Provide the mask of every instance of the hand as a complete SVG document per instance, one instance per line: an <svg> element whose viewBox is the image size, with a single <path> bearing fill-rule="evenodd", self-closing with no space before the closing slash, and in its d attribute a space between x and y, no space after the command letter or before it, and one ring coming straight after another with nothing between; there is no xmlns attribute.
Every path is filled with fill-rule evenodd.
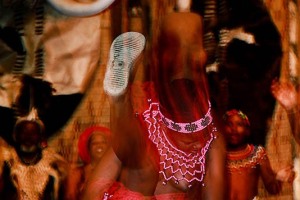
<svg viewBox="0 0 300 200"><path fill-rule="evenodd" d="M289 166L287 167L282 169L278 171L276 175L276 179L283 182L289 182L289 183L293 182L293 181L295 177L295 171L293 170L293 166Z"/></svg>
<svg viewBox="0 0 300 200"><path fill-rule="evenodd" d="M296 89L292 83L290 82L284 82L280 83L279 81L275 80L272 83L271 88L271 92L276 99L286 110L286 111L290 111L297 106L297 93Z"/></svg>

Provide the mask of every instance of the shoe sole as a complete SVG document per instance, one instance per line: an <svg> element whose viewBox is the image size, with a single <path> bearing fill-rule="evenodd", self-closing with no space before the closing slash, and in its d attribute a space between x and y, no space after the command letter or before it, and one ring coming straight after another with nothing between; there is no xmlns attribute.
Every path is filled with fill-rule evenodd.
<svg viewBox="0 0 300 200"><path fill-rule="evenodd" d="M138 58L145 47L145 42L146 42L145 38L141 33L135 32L127 32L122 34L115 38L110 48L110 52L104 79L104 91L109 95L115 97L124 94L127 87L130 74L131 71Z"/></svg>

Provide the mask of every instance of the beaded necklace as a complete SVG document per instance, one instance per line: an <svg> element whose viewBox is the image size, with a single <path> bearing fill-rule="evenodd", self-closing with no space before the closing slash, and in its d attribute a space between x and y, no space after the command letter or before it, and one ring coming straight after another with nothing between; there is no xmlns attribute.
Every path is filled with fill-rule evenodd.
<svg viewBox="0 0 300 200"><path fill-rule="evenodd" d="M243 169L247 169L256 167L256 165L260 164L261 161L266 158L266 154L265 150L262 146L258 146L250 145L248 144L246 148L243 150L236 152L227 152L227 158L228 162L227 166L230 173L235 171L239 171Z"/></svg>
<svg viewBox="0 0 300 200"><path fill-rule="evenodd" d="M212 120L210 113L210 108L204 118L196 121L197 122L202 122L208 116L210 117L207 124L199 126L197 130L201 130L205 128L209 128L207 135L203 135L202 140L198 140L200 141L202 146L200 150L196 153L187 153L175 147L169 140L166 134L167 128L173 130L173 126L169 126L165 123L166 119L161 113L159 107L159 103L150 103L149 109L143 113L144 119L147 123L149 138L156 146L160 155L160 173L164 178L163 185L167 184L168 181L173 180L177 184L179 184L179 181L185 181L189 183L189 187L191 187L193 181L202 182L205 174L205 156L212 141L216 138L215 133L217 130L215 126L213 125ZM188 131L184 128L185 132L179 131L182 133L187 133L191 134L196 131ZM173 124L181 124L183 127L185 123L177 123L173 122Z"/></svg>

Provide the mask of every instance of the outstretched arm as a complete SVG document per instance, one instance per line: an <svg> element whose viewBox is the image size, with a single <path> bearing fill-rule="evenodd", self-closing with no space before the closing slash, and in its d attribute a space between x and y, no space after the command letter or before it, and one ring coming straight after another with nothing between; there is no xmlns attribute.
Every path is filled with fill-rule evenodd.
<svg viewBox="0 0 300 200"><path fill-rule="evenodd" d="M265 159L263 159L261 164L260 167L261 176L265 187L267 191L271 194L277 194L281 191L282 185L281 181L277 180L276 178L276 174L272 169L270 165L270 163L268 158L266 155Z"/></svg>
<svg viewBox="0 0 300 200"><path fill-rule="evenodd" d="M286 111L288 115L288 117L295 140L300 144L300 123L298 122L299 118L299 110L298 95L295 86L290 82L283 82L273 81L273 82L271 86L271 91L273 95L279 103Z"/></svg>
<svg viewBox="0 0 300 200"><path fill-rule="evenodd" d="M295 173L292 166L288 166L282 169L275 173L271 167L270 162L267 156L265 156L265 158L261 160L260 170L262 179L265 186L265 187L270 194L277 194L281 191L283 182L290 182L290 183L294 180L295 174Z"/></svg>

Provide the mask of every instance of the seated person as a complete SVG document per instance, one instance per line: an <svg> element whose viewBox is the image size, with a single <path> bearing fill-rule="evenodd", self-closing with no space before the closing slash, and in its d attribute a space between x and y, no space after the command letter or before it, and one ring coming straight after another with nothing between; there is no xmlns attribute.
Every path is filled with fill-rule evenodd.
<svg viewBox="0 0 300 200"><path fill-rule="evenodd" d="M210 102L205 70L206 54L203 45L203 24L201 15L188 12L181 13L171 13L165 16L161 24L160 34L158 40L159 47L154 49L156 62L151 63L151 81L139 84L131 85L133 69L132 68L143 49L145 41L141 34L130 32L122 34L116 38L111 46L110 56L104 80L104 89L110 98L111 112L112 147L104 156L89 180L83 198L87 200L95 199L105 196L112 199L124 198L139 199L225 199L225 165L226 157L224 141L216 126L214 116ZM116 180L120 183L111 187Z"/></svg>
<svg viewBox="0 0 300 200"><path fill-rule="evenodd" d="M2 190L0 191L1 199L6 200L15 200L24 199L37 200L44 199L42 200L52 199L56 200L63 199L63 185L67 172L67 163L60 155L45 146L44 137L44 124L37 116L37 111L33 108L29 115L18 119L15 125L13 134L14 142L15 142L13 147L8 147L3 151L0 152L5 160L1 170L1 180L3 184Z"/></svg>
<svg viewBox="0 0 300 200"><path fill-rule="evenodd" d="M257 196L258 190L258 183L260 176L262 179L265 187L270 194L278 194L281 190L282 182L287 181L292 182L295 175L291 167L287 167L275 173L272 169L266 152L263 146L256 146L248 143L248 138L250 134L250 123L247 116L241 111L233 109L226 112L224 116L224 124L225 122L224 132L227 143L227 160L228 158L227 168L229 183L229 200L238 200L253 199Z"/></svg>
<svg viewBox="0 0 300 200"><path fill-rule="evenodd" d="M82 166L77 166L70 168L69 175L67 180L66 195L65 200L73 200L80 199L82 190L86 181L99 161L103 158L102 157L107 150L110 145L111 141L110 131L108 128L100 126L93 126L86 129L80 136L78 142L78 153L83 164Z"/></svg>

